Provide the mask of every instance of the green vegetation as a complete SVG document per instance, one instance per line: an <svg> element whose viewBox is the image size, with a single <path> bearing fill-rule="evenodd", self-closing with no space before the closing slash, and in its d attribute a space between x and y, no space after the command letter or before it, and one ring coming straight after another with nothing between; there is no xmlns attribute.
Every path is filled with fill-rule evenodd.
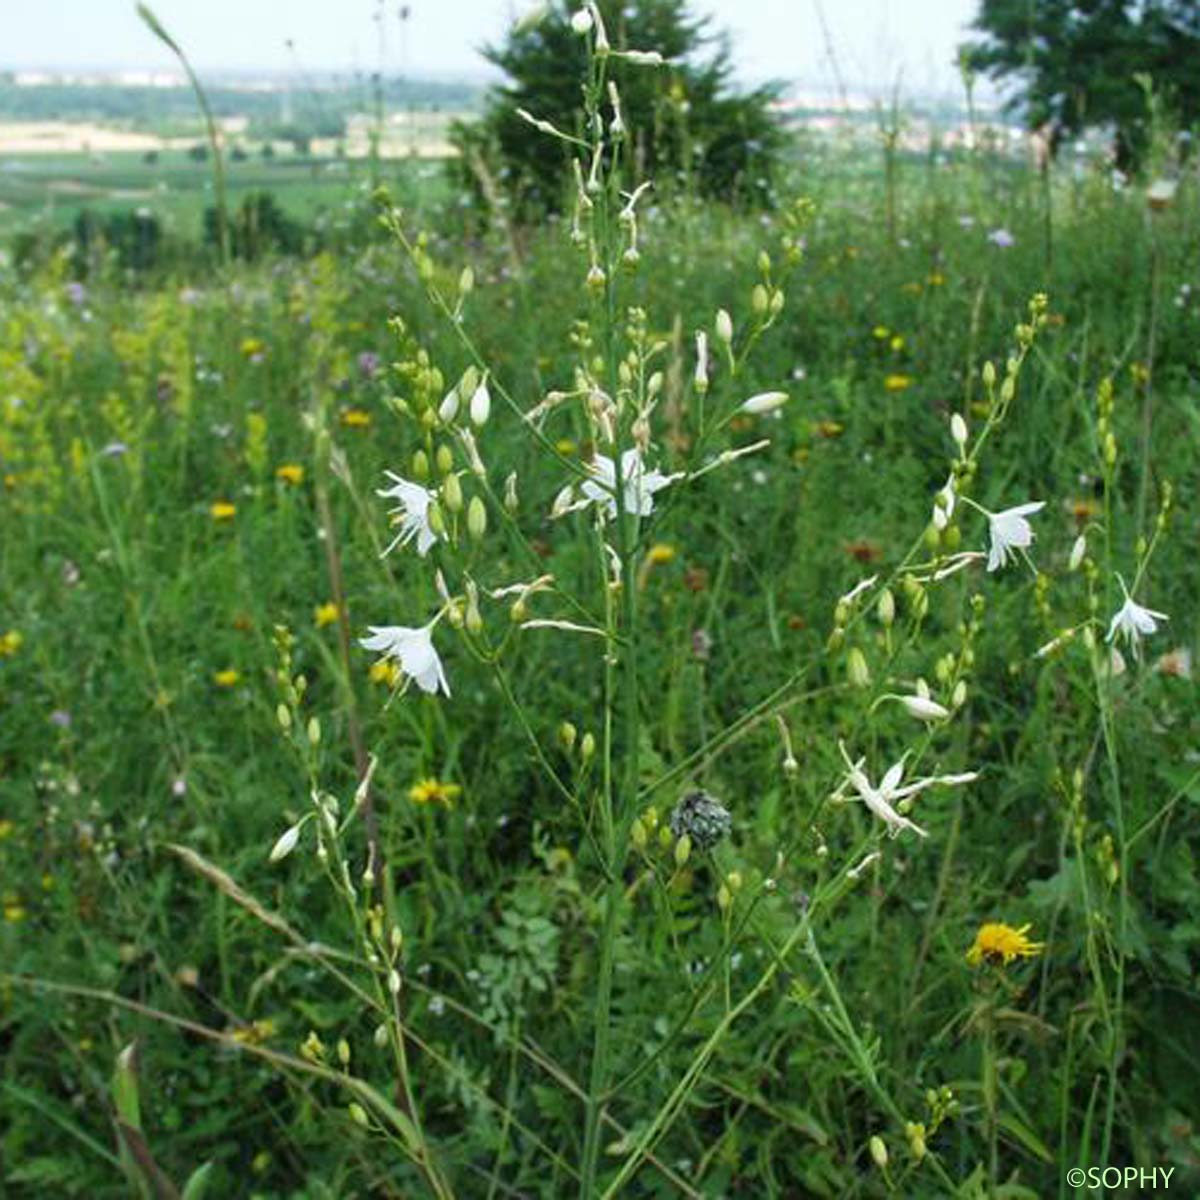
<svg viewBox="0 0 1200 1200"><path fill-rule="evenodd" d="M412 190L417 203L353 202L334 248L215 267L197 259L132 275L115 256L42 243L0 280L0 1180L11 1197L232 1194L293 1200L366 1196L1041 1197L1063 1192L1073 1166L1171 1169L1169 1190L1197 1192L1200 720L1191 662L1197 647L1200 327L1195 179L1149 205L1142 185L1114 189L1106 163L1040 176L980 150L956 161L900 154L811 148L799 185L752 214L682 189L670 198L618 196L623 148L600 147L604 169L575 219L518 227L465 212L456 192ZM386 659L359 644L371 628L433 621L449 695L427 656ZM997 514L1032 501L1032 542L989 573ZM638 448L659 489L596 490L598 464ZM1144 639L1106 640L1126 588L1159 618ZM610 116L602 64L586 58L585 100ZM428 488L434 516L401 491L387 471ZM246 232L291 212L247 204Z"/></svg>
<svg viewBox="0 0 1200 1200"><path fill-rule="evenodd" d="M769 86L738 93L731 81L732 68L726 41L709 31L710 22L691 17L684 0L604 0L596 10L603 20L596 34L608 48L608 79L618 87L630 112L641 114L636 147L626 158L626 188L649 175L659 189L690 188L702 195L763 202L768 195L786 143L768 108L781 89ZM573 5L557 0L536 17L514 27L503 46L487 48L485 56L505 72L505 83L493 91L480 121L455 126L455 139L461 151L461 175L481 203L490 200L487 175L502 181L502 189L525 217L562 209L574 139L587 138L579 79L587 61L588 43L572 25ZM665 60L650 68L624 55L647 45ZM534 126L534 120L548 121L561 135L550 140ZM619 127L624 116L610 111L607 118ZM595 174L591 164L584 164L585 174Z"/></svg>
<svg viewBox="0 0 1200 1200"><path fill-rule="evenodd" d="M1193 0L1112 0L1082 6L1069 0L983 0L974 26L984 37L964 51L970 64L994 78L1017 82L1012 102L1024 112L1029 128L1049 127L1054 144L1088 127L1114 126L1117 164L1124 169L1136 168L1151 150L1154 111L1147 103L1146 88L1151 82L1165 100L1176 128L1188 128L1200 121L1200 76L1193 67L1200 53L1200 11Z"/></svg>

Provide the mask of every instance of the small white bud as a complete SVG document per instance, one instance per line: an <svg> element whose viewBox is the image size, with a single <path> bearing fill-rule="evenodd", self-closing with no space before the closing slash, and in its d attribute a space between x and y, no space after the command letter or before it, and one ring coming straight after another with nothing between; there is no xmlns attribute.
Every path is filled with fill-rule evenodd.
<svg viewBox="0 0 1200 1200"><path fill-rule="evenodd" d="M707 332L702 330L696 333L696 354L697 358L694 378L695 388L698 393L703 394L707 392L709 384L707 369L708 345Z"/></svg>
<svg viewBox="0 0 1200 1200"><path fill-rule="evenodd" d="M458 412L460 402L457 387L453 387L445 396L438 409L438 416L443 423L448 424L453 422Z"/></svg>
<svg viewBox="0 0 1200 1200"><path fill-rule="evenodd" d="M586 9L581 9L573 14L570 22L572 30L578 35L583 36L590 32L594 23L590 12Z"/></svg>
<svg viewBox="0 0 1200 1200"><path fill-rule="evenodd" d="M766 392L752 396L741 404L741 411L748 414L759 415L771 412L780 408L789 400L788 394L781 392Z"/></svg>
<svg viewBox="0 0 1200 1200"><path fill-rule="evenodd" d="M956 412L951 416L951 434L954 441L960 449L964 447L968 438L968 431L966 423L962 415Z"/></svg>
<svg viewBox="0 0 1200 1200"><path fill-rule="evenodd" d="M298 843L301 830L301 824L295 824L286 830L279 838L270 852L269 861L273 863L280 861L293 851Z"/></svg>
<svg viewBox="0 0 1200 1200"><path fill-rule="evenodd" d="M921 720L930 721L943 720L950 716L949 711L942 705L926 697L918 695L907 695L899 698L909 714Z"/></svg>
<svg viewBox="0 0 1200 1200"><path fill-rule="evenodd" d="M478 427L484 426L490 416L491 400L485 376L472 394L469 407L470 420Z"/></svg>
<svg viewBox="0 0 1200 1200"><path fill-rule="evenodd" d="M719 309L716 315L715 322L715 331L719 340L727 346L731 344L733 337L733 326L732 319L726 309Z"/></svg>
<svg viewBox="0 0 1200 1200"><path fill-rule="evenodd" d="M1081 534L1076 539L1071 549L1069 560L1069 570L1073 572L1078 569L1082 562L1087 549L1086 536Z"/></svg>

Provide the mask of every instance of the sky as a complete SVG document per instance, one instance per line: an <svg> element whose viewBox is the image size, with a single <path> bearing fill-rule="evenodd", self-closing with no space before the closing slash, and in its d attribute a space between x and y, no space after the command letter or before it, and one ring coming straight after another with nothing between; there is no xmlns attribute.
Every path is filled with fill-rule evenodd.
<svg viewBox="0 0 1200 1200"><path fill-rule="evenodd" d="M487 74L478 46L497 41L532 0L357 0L151 0L151 6L167 29L183 45L198 70L374 70L380 61L379 36L374 14L382 10L386 71L472 78ZM711 14L716 25L731 31L737 75L747 83L776 78L828 89L834 84L830 47L842 80L851 88L891 89L899 82L902 93L956 92L955 50L978 6L978 0L693 0L693 11ZM0 69L72 68L173 69L171 55L143 27L130 0L0 0Z"/></svg>

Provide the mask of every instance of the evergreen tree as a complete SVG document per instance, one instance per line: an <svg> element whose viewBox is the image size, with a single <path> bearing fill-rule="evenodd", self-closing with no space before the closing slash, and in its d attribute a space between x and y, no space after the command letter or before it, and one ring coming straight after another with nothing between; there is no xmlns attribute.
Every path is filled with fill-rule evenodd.
<svg viewBox="0 0 1200 1200"><path fill-rule="evenodd" d="M1179 121L1187 126L1200 118L1200 5L1194 0L983 0L973 27L985 37L965 48L970 65L995 79L1015 78L1018 89L1012 103L1022 109L1030 129L1049 125L1056 142L1089 126L1110 125L1114 128L1117 163L1124 169L1137 167L1146 152L1151 134L1145 83L1146 76Z"/></svg>
<svg viewBox="0 0 1200 1200"><path fill-rule="evenodd" d="M667 63L648 67L610 55L607 76L618 86L624 118L631 134L630 185L650 177L661 191L677 184L693 187L704 196L764 203L787 138L769 108L780 92L776 84L738 93L732 86L728 40L710 32L708 19L688 16L686 0L597 0L612 50L658 51ZM581 133L583 105L579 81L585 76L587 53L585 38L571 28L572 7L564 0L552 0L540 21L514 26L502 47L485 47L484 56L505 72L506 82L491 93L480 121L456 124L452 136L462 154L463 179L476 194L490 190L481 175L503 187L525 217L562 207L567 188L568 146L537 131L516 113L519 107L569 133Z"/></svg>

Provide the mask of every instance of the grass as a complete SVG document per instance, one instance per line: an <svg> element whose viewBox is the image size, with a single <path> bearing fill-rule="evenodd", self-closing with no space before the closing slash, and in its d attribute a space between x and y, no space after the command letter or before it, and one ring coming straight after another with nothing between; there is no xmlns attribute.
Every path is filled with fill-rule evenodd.
<svg viewBox="0 0 1200 1200"><path fill-rule="evenodd" d="M679 200L641 214L641 266L627 284L665 377L652 461L682 471L696 430L693 330L706 328L714 351L708 412L729 413L749 394L785 387L792 399L773 416L733 416L713 448L771 447L660 495L651 529L624 543L623 599L637 608L634 674L607 680L593 638L512 628L508 606L484 599L482 642L437 629L453 697L393 696L323 608L343 589L349 629L425 622L440 605L429 562L494 586L546 572L579 591L603 626L604 564L588 521L547 515L596 432L568 408L545 424L556 462L503 404L503 388L523 411L612 352L561 226L465 242L452 200L422 248L375 240L346 253L135 287L99 273L72 299L62 257L4 284L0 342L0 550L3 722L0 726L2 1174L10 1195L128 1195L112 1130L114 1061L136 1039L145 1144L173 1180L210 1161L215 1186L265 1196L572 1194L589 1168L585 1114L595 1113L596 1195L1057 1196L1073 1165L1173 1166L1172 1187L1196 1183L1196 844L1195 683L1158 662L1168 650L1196 650L1197 197L1188 183L1170 211L1150 217L1137 190L1116 195L1101 170L1056 178L1048 221L1040 183L999 163L898 163L893 241L878 173L857 157L801 179L817 210L781 316L731 380L712 327L724 307L744 348L764 249L783 278L782 223ZM1040 498L1032 560L990 576L973 567L922 593L895 572L917 552L955 453L947 421L961 411L975 439L997 412L982 367L1004 367L1032 293L1051 297L1006 420L990 434L968 494L991 511ZM392 534L373 489L444 445L490 515L483 540L379 557ZM427 289L455 301L464 264L474 268L462 326L492 370L493 417L479 435L492 493L474 481L459 441L416 420L471 363L455 325L437 319ZM978 770L976 784L923 792L911 816L930 836L884 839L862 806L828 803L845 771L838 740L865 757L871 780L910 748L909 776ZM1171 618L1115 679L1083 635L1043 659L1036 648L1093 616L1101 636L1154 536L1166 480L1177 498L1136 595ZM370 833L352 824L319 862L311 823L291 857L269 864L271 845L326 792L352 812L356 736L377 757L372 806L388 883L362 884ZM733 815L733 836L705 854L662 832L670 809L692 785L718 796ZM1032 924L1040 956L973 971L964 958L981 923ZM960 680L967 698L952 720L925 730L880 693L910 693L919 675L947 703ZM606 943L612 964L612 1035L598 1076L592 1052L596 987ZM895 623L877 619L878 595L838 612L837 599L869 573L894 582ZM605 747L634 774L601 821ZM965 550L985 545L987 523L962 502L950 529ZM1140 513L1144 389L1154 395L1147 516ZM399 1016L391 1004L366 952L398 956ZM297 940L257 920L229 879L284 918ZM527 599L530 616L579 618L551 594ZM442 803L412 799L430 778L461 789ZM172 168L189 205L206 167ZM513 471L520 502L511 528L498 501ZM104 187L132 187L137 171L113 161ZM384 918L404 932L398 951L371 930ZM1066 570L1081 530L1092 565ZM785 723L798 770L786 771L777 717ZM871 673L870 687L853 687L852 649ZM331 971L349 973L361 995L333 986Z"/></svg>

